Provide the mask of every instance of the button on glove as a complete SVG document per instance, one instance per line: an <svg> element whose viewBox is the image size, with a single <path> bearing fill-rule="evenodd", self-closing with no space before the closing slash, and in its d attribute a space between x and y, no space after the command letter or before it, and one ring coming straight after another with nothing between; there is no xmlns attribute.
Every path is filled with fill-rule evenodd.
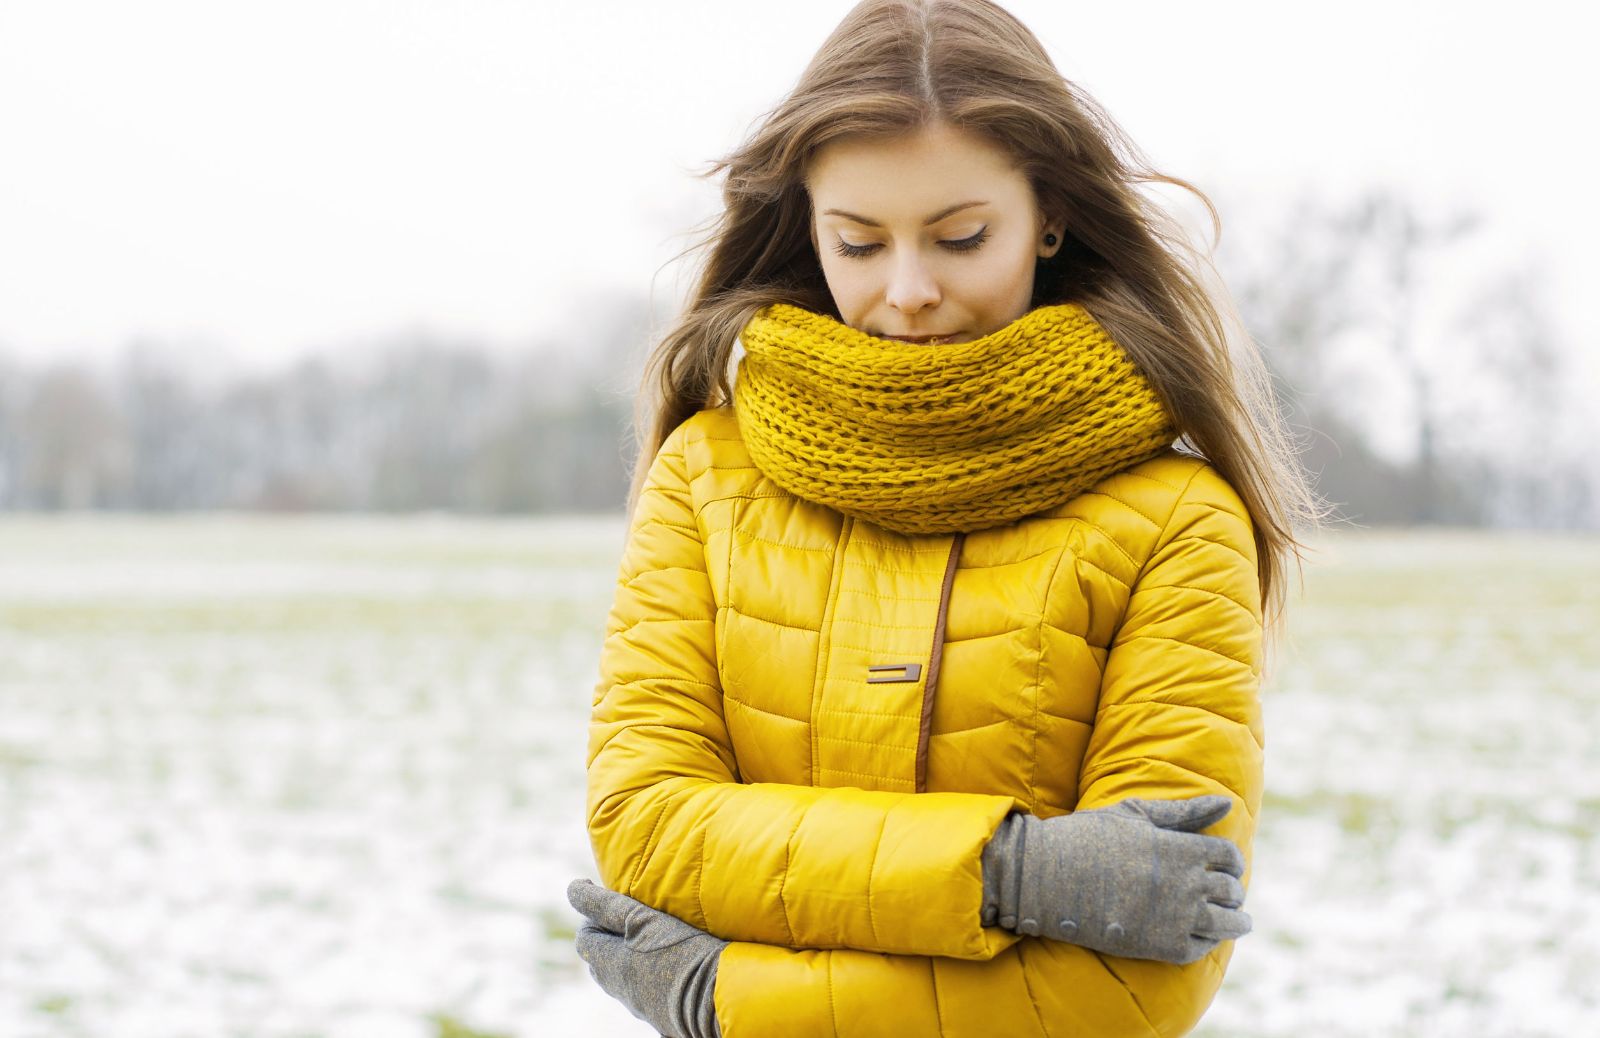
<svg viewBox="0 0 1600 1038"><path fill-rule="evenodd" d="M1197 960L1223 940L1237 939L1251 930L1251 919L1242 911L1244 858L1233 842L1197 832L1225 817L1233 804L1228 797L1212 795L1182 800L1125 800L1111 806L1045 819L1022 813L1009 814L982 853L984 896L982 923L1070 943L1117 956L1187 963Z"/></svg>
<svg viewBox="0 0 1600 1038"><path fill-rule="evenodd" d="M588 919L575 936L577 949L600 988L668 1038L721 1038L712 999L719 956L728 943L668 914L581 878L568 884L568 902Z"/></svg>

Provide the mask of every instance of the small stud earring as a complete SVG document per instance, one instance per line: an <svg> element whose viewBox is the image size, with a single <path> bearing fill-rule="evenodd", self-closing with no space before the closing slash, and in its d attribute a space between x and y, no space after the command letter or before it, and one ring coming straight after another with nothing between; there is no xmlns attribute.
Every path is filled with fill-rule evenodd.
<svg viewBox="0 0 1600 1038"><path fill-rule="evenodd" d="M1057 236L1052 233L1047 233L1044 238L1044 242L1047 247L1054 247L1058 241Z"/></svg>

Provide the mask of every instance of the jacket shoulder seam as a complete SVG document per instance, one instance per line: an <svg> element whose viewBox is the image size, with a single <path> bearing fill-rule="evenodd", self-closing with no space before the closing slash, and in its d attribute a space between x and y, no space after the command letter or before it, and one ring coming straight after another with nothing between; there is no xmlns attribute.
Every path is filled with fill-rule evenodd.
<svg viewBox="0 0 1600 1038"><path fill-rule="evenodd" d="M1103 497L1116 502L1142 518L1159 529L1164 527L1161 522L1141 509L1120 497L1096 486L1083 492L1079 497L1094 496Z"/></svg>
<svg viewBox="0 0 1600 1038"><path fill-rule="evenodd" d="M1181 486L1137 470L1140 466L1135 467L1107 477L1108 481L1123 476L1146 480L1171 490L1181 492ZM1173 462L1183 460L1188 456L1181 456L1177 458L1160 457L1151 461L1164 461Z"/></svg>
<svg viewBox="0 0 1600 1038"><path fill-rule="evenodd" d="M1166 541L1168 532L1184 500L1196 479L1205 468L1204 464L1199 464L1194 470L1178 492L1166 519L1161 525L1157 538L1151 552L1151 558L1159 551Z"/></svg>

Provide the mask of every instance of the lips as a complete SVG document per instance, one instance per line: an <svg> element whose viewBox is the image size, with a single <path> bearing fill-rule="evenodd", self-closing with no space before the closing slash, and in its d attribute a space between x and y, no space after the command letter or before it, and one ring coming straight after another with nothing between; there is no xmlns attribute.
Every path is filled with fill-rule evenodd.
<svg viewBox="0 0 1600 1038"><path fill-rule="evenodd" d="M954 337L954 334L948 335L931 335L913 336L891 335L886 334L879 337L904 342L922 344L940 344Z"/></svg>

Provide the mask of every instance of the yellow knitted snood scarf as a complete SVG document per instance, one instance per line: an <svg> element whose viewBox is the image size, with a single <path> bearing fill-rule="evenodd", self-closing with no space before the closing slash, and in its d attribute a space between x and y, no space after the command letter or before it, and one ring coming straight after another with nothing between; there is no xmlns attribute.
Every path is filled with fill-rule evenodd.
<svg viewBox="0 0 1600 1038"><path fill-rule="evenodd" d="M931 534L978 530L1002 525L1068 500L1105 477L1154 455L1174 441L1176 432L1155 390L1132 361L1085 309L1075 303L1040 307L974 342L936 345L878 339L829 317L786 304L772 304L759 311L740 336L746 351L738 366L733 402L743 438L755 464L779 486L795 495L903 534Z"/></svg>

